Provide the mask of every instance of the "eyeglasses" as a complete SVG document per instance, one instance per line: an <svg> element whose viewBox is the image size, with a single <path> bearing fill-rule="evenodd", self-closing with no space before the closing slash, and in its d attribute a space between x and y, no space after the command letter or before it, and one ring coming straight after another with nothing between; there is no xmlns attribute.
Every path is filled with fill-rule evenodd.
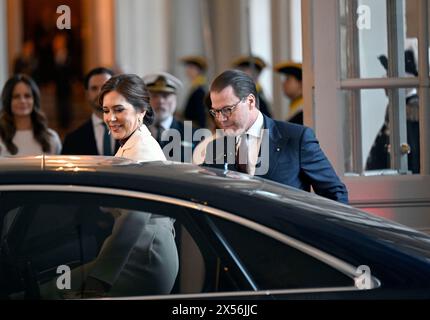
<svg viewBox="0 0 430 320"><path fill-rule="evenodd" d="M234 110L239 104L239 103L243 101L243 99L240 99L237 103L233 104L234 105L224 107L218 110L212 109L209 110L209 112L214 118L218 117L216 116L221 113L224 117L230 117Z"/></svg>

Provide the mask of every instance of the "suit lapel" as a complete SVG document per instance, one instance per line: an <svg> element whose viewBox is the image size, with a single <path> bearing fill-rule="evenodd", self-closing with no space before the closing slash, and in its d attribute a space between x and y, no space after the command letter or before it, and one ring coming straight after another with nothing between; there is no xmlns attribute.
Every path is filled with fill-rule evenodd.
<svg viewBox="0 0 430 320"><path fill-rule="evenodd" d="M183 127L182 127L180 122L176 121L176 120L174 117L173 120L171 124L170 128L166 129L167 130L173 129L178 131L179 132L181 136L181 140L182 140L183 134ZM158 141L161 147L162 148L163 148L169 143L173 141L173 137L170 137L169 140L165 141Z"/></svg>
<svg viewBox="0 0 430 320"><path fill-rule="evenodd" d="M269 162L269 166L267 174L262 176L264 178L268 178L272 176L276 171L277 166L279 157L286 145L288 138L287 136L283 136L277 127L276 122L263 114L264 118L264 129L267 129L269 134L269 148L268 152ZM266 161L268 160L261 159L261 161ZM260 148L260 154L262 149Z"/></svg>
<svg viewBox="0 0 430 320"><path fill-rule="evenodd" d="M276 173L279 157L286 145L288 140L288 136L282 135L276 124L276 122L263 114L264 120L263 128L266 129L269 135L268 139L263 137L263 140L259 152L260 162L257 167L262 166L262 162L268 160L261 157L263 148L268 148L262 144L269 142L268 151L262 154L267 153L269 164L268 172L260 177L269 178ZM235 137L220 137L211 142L209 148L212 152L212 155L206 155L207 160L212 159L213 167L222 167L229 170L235 170L234 165L230 165L234 163L235 153Z"/></svg>
<svg viewBox="0 0 430 320"><path fill-rule="evenodd" d="M88 141L88 149L89 147L88 153L96 155L100 155L98 151L97 146L94 129L92 120L90 119L85 125L88 135L87 134L84 136L91 137ZM113 154L115 154L118 150L120 146L119 140L115 140L115 144L114 149L115 147Z"/></svg>
<svg viewBox="0 0 430 320"><path fill-rule="evenodd" d="M176 120L174 117L171 125L170 128L171 129L175 129L182 133L183 129L181 126L181 124L177 121Z"/></svg>
<svg viewBox="0 0 430 320"><path fill-rule="evenodd" d="M85 132L87 132L89 133L84 135L86 136L85 139L82 141L88 141L88 151L86 151L90 154L99 155L98 148L97 150L97 145L96 141L95 134L92 121L91 119L88 120L85 126ZM87 140L89 136L90 138L91 139Z"/></svg>
<svg viewBox="0 0 430 320"><path fill-rule="evenodd" d="M235 150L235 137L230 137L224 136L215 139L209 143L206 150L207 150L205 157L205 163L209 164L210 166L226 170L235 170L234 166ZM230 143L230 148L228 147Z"/></svg>

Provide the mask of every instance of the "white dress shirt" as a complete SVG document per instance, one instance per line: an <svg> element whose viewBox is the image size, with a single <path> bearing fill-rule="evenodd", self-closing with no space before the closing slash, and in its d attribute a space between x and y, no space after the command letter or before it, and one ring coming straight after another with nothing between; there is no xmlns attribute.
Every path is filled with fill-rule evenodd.
<svg viewBox="0 0 430 320"><path fill-rule="evenodd" d="M259 110L257 118L253 125L246 131L244 135L238 136L236 138L236 148L238 148L241 142L240 141L245 134L248 135L248 153L247 170L250 175L255 175L255 168L257 164L258 156L261 144L264 124L264 119L262 114Z"/></svg>
<svg viewBox="0 0 430 320"><path fill-rule="evenodd" d="M165 130L170 129L171 126L173 121L173 116L170 116L164 120L160 122L160 127L161 127Z"/></svg>
<svg viewBox="0 0 430 320"><path fill-rule="evenodd" d="M152 135L156 140L158 136L158 130L161 130L160 136L160 138L163 133L166 130L170 129L171 126L173 121L173 117L172 115L160 122L159 127L155 124L153 125L149 128Z"/></svg>
<svg viewBox="0 0 430 320"><path fill-rule="evenodd" d="M91 117L96 143L97 149L99 155L103 155L104 153L103 147L103 143L105 128L105 124L103 120L98 117L94 112ZM110 135L111 145L111 150L114 151L115 149L115 142L114 138Z"/></svg>

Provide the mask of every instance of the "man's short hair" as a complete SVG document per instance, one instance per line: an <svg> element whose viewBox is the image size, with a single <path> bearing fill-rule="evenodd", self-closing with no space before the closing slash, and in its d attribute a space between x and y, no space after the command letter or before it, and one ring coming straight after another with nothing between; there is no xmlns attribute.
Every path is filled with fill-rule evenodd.
<svg viewBox="0 0 430 320"><path fill-rule="evenodd" d="M89 71L86 75L84 79L84 84L85 90L88 90L89 88L89 82L92 76L102 74L107 74L111 76L115 75L114 74L113 70L103 67L98 67Z"/></svg>
<svg viewBox="0 0 430 320"><path fill-rule="evenodd" d="M210 87L210 92L219 92L226 88L226 87L231 86L235 95L239 98L242 99L246 98L250 93L254 95L257 107L259 106L259 100L255 83L251 77L243 71L235 70L226 70L215 78L212 83Z"/></svg>

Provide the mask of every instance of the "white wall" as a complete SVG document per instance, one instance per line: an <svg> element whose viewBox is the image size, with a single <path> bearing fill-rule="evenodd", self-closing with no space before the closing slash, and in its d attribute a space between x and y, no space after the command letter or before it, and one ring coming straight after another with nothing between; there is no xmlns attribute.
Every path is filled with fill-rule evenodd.
<svg viewBox="0 0 430 320"><path fill-rule="evenodd" d="M291 23L290 21L291 44L291 59L295 61L301 62L303 61L302 54L302 30L301 7L301 0L290 0L290 17Z"/></svg>
<svg viewBox="0 0 430 320"><path fill-rule="evenodd" d="M170 51L169 61L170 63L169 70L164 70L173 74L183 81L184 85L183 89L178 94L178 111L183 109L190 85L190 84L185 74L184 66L179 62L179 58L186 55L199 55L206 56L203 38L203 28L201 10L202 0L170 0L171 10L171 25L170 25L172 37L171 36L172 47Z"/></svg>
<svg viewBox="0 0 430 320"><path fill-rule="evenodd" d="M83 51L84 68L85 72L99 66L113 67L116 63L115 58L115 39L113 35L115 33L114 8L114 0L91 0L91 1L82 1L83 10L82 11L82 29L81 34L83 38L83 46L87 49Z"/></svg>
<svg viewBox="0 0 430 320"><path fill-rule="evenodd" d="M168 67L170 44L169 26L168 5L167 0L116 0L115 4L116 38L116 52L117 64L126 72L136 73L141 76L153 72L164 70Z"/></svg>
<svg viewBox="0 0 430 320"><path fill-rule="evenodd" d="M291 9L289 0L271 0L271 28L272 50L272 57L273 64L289 59L291 55L290 45L291 41L290 29L290 15L289 13ZM287 115L289 103L282 90L282 79L281 75L277 73L273 73L273 101L272 108L273 114L276 119L285 120Z"/></svg>
<svg viewBox="0 0 430 320"><path fill-rule="evenodd" d="M253 54L261 57L269 66L263 70L259 80L263 88L264 93L267 99L272 103L273 95L273 87L272 54L271 29L271 15L270 0L250 0L250 28L251 48Z"/></svg>

